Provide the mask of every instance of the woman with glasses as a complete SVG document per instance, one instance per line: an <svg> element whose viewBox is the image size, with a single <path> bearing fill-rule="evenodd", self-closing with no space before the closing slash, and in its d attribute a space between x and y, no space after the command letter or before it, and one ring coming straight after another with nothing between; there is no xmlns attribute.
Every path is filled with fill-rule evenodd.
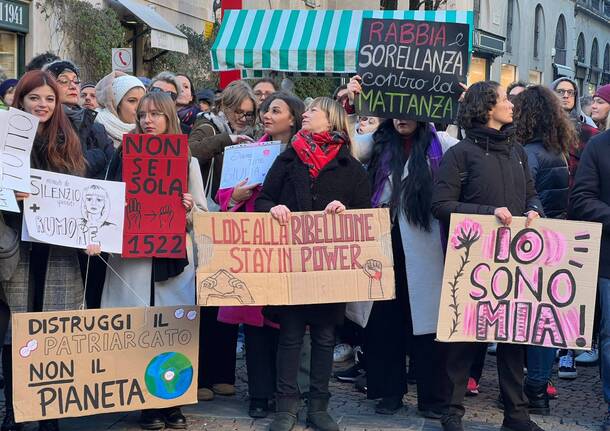
<svg viewBox="0 0 610 431"><path fill-rule="evenodd" d="M44 70L49 72L56 80L59 90L59 102L72 125L80 140L82 149L86 160L86 176L90 178L103 178L108 164L113 155L114 147L103 126L94 122L97 112L79 107L80 93L80 86L79 69L71 62L67 60L58 60L44 66Z"/></svg>
<svg viewBox="0 0 610 431"><path fill-rule="evenodd" d="M102 296L101 304L103 308L112 307L164 306L196 304L195 285L195 266L191 234L187 232L186 239L187 257L183 259L155 258L135 258L125 259L118 255L110 255L108 263L115 271L107 271ZM142 98L136 112L137 119L135 133L142 134L181 134L180 126L174 103L168 95L161 93L150 93ZM193 210L207 210L200 171L197 162L193 157L189 163L187 192L178 197L186 210L187 230L191 228ZM184 429L188 425L179 407L144 410L139 421L142 429L161 429L165 427L176 429ZM122 145L117 150L108 170L108 180L122 181Z"/></svg>
<svg viewBox="0 0 610 431"><path fill-rule="evenodd" d="M68 310L76 310L83 305L83 284L78 264L78 256L83 253L75 249L40 243L22 243L20 253L20 262L10 281L2 283L2 300L0 300L0 339L7 343L2 350L2 366L5 379L4 391L6 403L5 416L1 426L3 431L15 431L23 429L23 424L15 424L12 403L12 380L11 343L10 336L5 340L8 306L12 312L32 312ZM16 87L13 107L32 114L40 120L34 141L30 159L32 168L71 175L84 176L86 169L86 161L83 155L80 142L59 102L61 91L54 79L49 73L38 70L26 73L21 79ZM22 215L15 213L3 214L7 224L19 232L22 225ZM39 422L38 431L55 431L59 429L58 420L45 420ZM21 200L28 196L24 193L17 193L17 199Z"/></svg>
<svg viewBox="0 0 610 431"><path fill-rule="evenodd" d="M213 112L200 114L189 137L189 146L192 154L198 161L207 187L206 196L215 197L219 188L225 147L244 142L252 142L251 134L256 114L256 99L249 85L242 81L234 81L223 90ZM204 401L212 400L216 394L223 395L234 395L236 351L238 326L217 322L219 307L201 307L200 349L198 399ZM248 192L249 188L244 185L234 189L233 193L240 195Z"/></svg>

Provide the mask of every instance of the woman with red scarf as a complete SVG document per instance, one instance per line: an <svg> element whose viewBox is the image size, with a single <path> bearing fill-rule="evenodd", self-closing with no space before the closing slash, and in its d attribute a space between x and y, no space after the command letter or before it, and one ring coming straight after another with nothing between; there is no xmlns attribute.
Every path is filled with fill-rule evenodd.
<svg viewBox="0 0 610 431"><path fill-rule="evenodd" d="M267 175L260 195L255 204L256 212L269 211L280 224L287 224L291 211L323 211L327 213L338 213L348 209L370 208L370 185L364 168L351 154L345 111L338 103L329 98L319 98L314 100L303 116L302 128L294 137L289 148L278 157ZM312 342L309 397L307 420L308 426L324 431L333 431L339 429L337 424L327 411L330 395L328 387L332 369L335 338L335 326L342 322L346 304L336 304L297 305L266 308L264 312L270 318L280 324L280 330L277 361L277 414L270 426L270 431L289 431L295 426L300 398L297 385L300 353L306 326L309 325Z"/></svg>

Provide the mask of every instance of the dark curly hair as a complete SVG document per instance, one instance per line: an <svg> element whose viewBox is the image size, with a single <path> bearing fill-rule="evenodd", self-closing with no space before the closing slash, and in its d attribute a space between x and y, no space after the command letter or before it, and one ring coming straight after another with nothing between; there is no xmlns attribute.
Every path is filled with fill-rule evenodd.
<svg viewBox="0 0 610 431"><path fill-rule="evenodd" d="M458 126L464 129L471 129L478 125L485 125L489 120L489 111L493 109L497 102L498 95L497 91L501 84L494 81L482 81L476 83L469 87L465 94L464 99L458 111L457 122Z"/></svg>
<svg viewBox="0 0 610 431"><path fill-rule="evenodd" d="M529 87L513 99L514 105L514 124L516 131L515 136L518 141L524 145L536 139L541 139L546 149L551 152L567 154L570 149L577 145L578 137L573 123L561 106L558 98L549 88L539 85Z"/></svg>

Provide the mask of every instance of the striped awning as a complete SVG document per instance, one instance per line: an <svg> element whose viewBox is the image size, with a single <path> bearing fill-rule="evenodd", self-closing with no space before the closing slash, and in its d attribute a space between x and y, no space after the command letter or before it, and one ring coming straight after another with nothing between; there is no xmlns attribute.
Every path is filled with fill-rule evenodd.
<svg viewBox="0 0 610 431"><path fill-rule="evenodd" d="M356 72L358 47L361 26L363 18L409 19L469 24L472 32L474 19L473 11L374 11L352 10L226 10L220 30L211 51L212 57L212 66L214 71L238 70L291 72L321 74L351 74ZM472 38L470 38L470 52L472 49Z"/></svg>

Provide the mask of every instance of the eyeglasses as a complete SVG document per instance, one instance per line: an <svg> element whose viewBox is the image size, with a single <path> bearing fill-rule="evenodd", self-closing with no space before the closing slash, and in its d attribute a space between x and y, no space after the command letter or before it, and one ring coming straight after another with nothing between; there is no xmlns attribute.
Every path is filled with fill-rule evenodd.
<svg viewBox="0 0 610 431"><path fill-rule="evenodd" d="M256 91L254 91L254 93L255 97L259 98L265 96L263 97L267 97L274 93L272 92L265 92L258 90Z"/></svg>
<svg viewBox="0 0 610 431"><path fill-rule="evenodd" d="M76 78L72 80L65 78L60 78L55 81L62 87L67 87L71 84L75 84L73 85L78 86L82 83L81 82L78 78Z"/></svg>
<svg viewBox="0 0 610 431"><path fill-rule="evenodd" d="M162 112L158 111L153 111L147 112L141 111L143 112L138 112L137 115L139 121L145 121L150 114L150 118L154 121L158 121L160 118L165 116L166 115Z"/></svg>
<svg viewBox="0 0 610 431"><path fill-rule="evenodd" d="M174 102L177 100L178 94L174 92L170 91L166 91L158 87L153 87L148 91L151 93L161 93L168 94Z"/></svg>
<svg viewBox="0 0 610 431"><path fill-rule="evenodd" d="M245 119L249 121L252 121L255 117L255 113L252 111L246 112L239 110L235 110L234 112L238 120L239 119Z"/></svg>
<svg viewBox="0 0 610 431"><path fill-rule="evenodd" d="M574 97L575 93L575 90L556 89L555 91L558 95L562 96L566 95L569 97Z"/></svg>

